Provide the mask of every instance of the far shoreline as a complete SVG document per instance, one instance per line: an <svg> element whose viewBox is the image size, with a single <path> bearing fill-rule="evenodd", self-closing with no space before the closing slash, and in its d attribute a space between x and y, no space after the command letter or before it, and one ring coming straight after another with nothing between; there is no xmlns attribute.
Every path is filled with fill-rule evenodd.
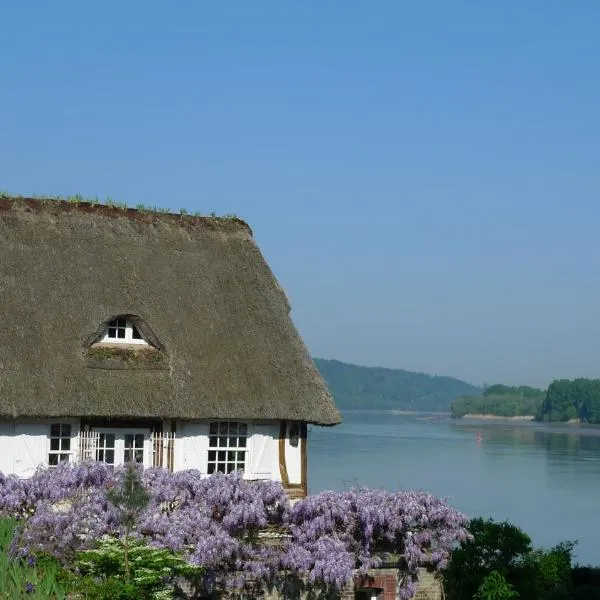
<svg viewBox="0 0 600 600"><path fill-rule="evenodd" d="M459 419L467 419L490 420L502 420L525 421L535 421L535 415L502 416L491 414L483 414L469 413L464 415Z"/></svg>

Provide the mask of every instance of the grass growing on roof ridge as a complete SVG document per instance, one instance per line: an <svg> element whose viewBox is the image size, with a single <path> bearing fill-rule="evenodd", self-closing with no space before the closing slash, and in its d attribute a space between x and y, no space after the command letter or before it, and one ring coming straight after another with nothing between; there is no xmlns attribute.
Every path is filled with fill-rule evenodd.
<svg viewBox="0 0 600 600"><path fill-rule="evenodd" d="M141 203L136 204L135 207L129 206L126 202L116 201L109 196L103 201L97 196L90 198L79 194L63 196L61 195L47 195L33 194L29 196L25 196L17 194L12 194L4 190L0 190L0 199L15 200L24 200L31 199L36 200L42 203L59 202L77 204L84 203L92 205L124 210L135 210L155 214L178 214L175 212L171 212L169 208L152 205L148 205ZM238 216L232 213L226 213L223 215L217 215L214 211L207 214L204 214L198 211L194 212L190 212L184 207L179 210L179 216L186 217L226 220L239 220Z"/></svg>

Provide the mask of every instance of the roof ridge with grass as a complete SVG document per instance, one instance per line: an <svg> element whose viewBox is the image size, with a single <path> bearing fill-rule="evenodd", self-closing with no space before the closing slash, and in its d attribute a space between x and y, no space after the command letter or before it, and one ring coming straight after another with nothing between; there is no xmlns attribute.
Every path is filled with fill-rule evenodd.
<svg viewBox="0 0 600 600"><path fill-rule="evenodd" d="M205 214L198 212L191 212L183 208L176 212L172 212L168 209L154 205L137 204L134 208L124 202L116 201L110 198L103 201L98 198L87 198L78 194L71 196L23 196L0 192L0 211L13 209L20 206L23 210L54 212L59 211L74 211L93 212L111 217L127 217L132 219L150 222L158 219L176 223L183 223L187 226L195 223L210 226L225 226L225 228L245 228L252 236L252 230L247 223L232 213L221 215L212 212Z"/></svg>

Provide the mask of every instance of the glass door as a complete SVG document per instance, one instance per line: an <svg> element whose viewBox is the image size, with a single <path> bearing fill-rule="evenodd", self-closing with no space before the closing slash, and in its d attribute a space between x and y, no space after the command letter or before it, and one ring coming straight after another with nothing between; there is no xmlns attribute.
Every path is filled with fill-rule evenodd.
<svg viewBox="0 0 600 600"><path fill-rule="evenodd" d="M150 466L150 429L98 429L99 436L95 454L96 460L110 466L122 465L131 462L141 464L145 466Z"/></svg>
<svg viewBox="0 0 600 600"><path fill-rule="evenodd" d="M115 459L116 437L115 433L100 432L97 444L96 453L96 461L101 462L109 466L115 466Z"/></svg>
<svg viewBox="0 0 600 600"><path fill-rule="evenodd" d="M124 463L134 462L135 463L144 464L144 457L145 435L142 433L124 433Z"/></svg>

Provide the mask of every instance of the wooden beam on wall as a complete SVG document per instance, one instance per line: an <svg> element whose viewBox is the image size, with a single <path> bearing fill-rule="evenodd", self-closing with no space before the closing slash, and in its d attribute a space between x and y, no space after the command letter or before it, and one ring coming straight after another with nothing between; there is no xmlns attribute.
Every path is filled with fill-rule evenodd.
<svg viewBox="0 0 600 600"><path fill-rule="evenodd" d="M301 459L301 483L305 497L308 493L308 486L307 473L308 469L307 446L307 424L302 422L301 429L300 445Z"/></svg>
<svg viewBox="0 0 600 600"><path fill-rule="evenodd" d="M289 486L289 477L287 469L286 457L285 450L285 445L287 433L287 422L282 420L280 424L279 443L279 464L281 480L284 488Z"/></svg>

